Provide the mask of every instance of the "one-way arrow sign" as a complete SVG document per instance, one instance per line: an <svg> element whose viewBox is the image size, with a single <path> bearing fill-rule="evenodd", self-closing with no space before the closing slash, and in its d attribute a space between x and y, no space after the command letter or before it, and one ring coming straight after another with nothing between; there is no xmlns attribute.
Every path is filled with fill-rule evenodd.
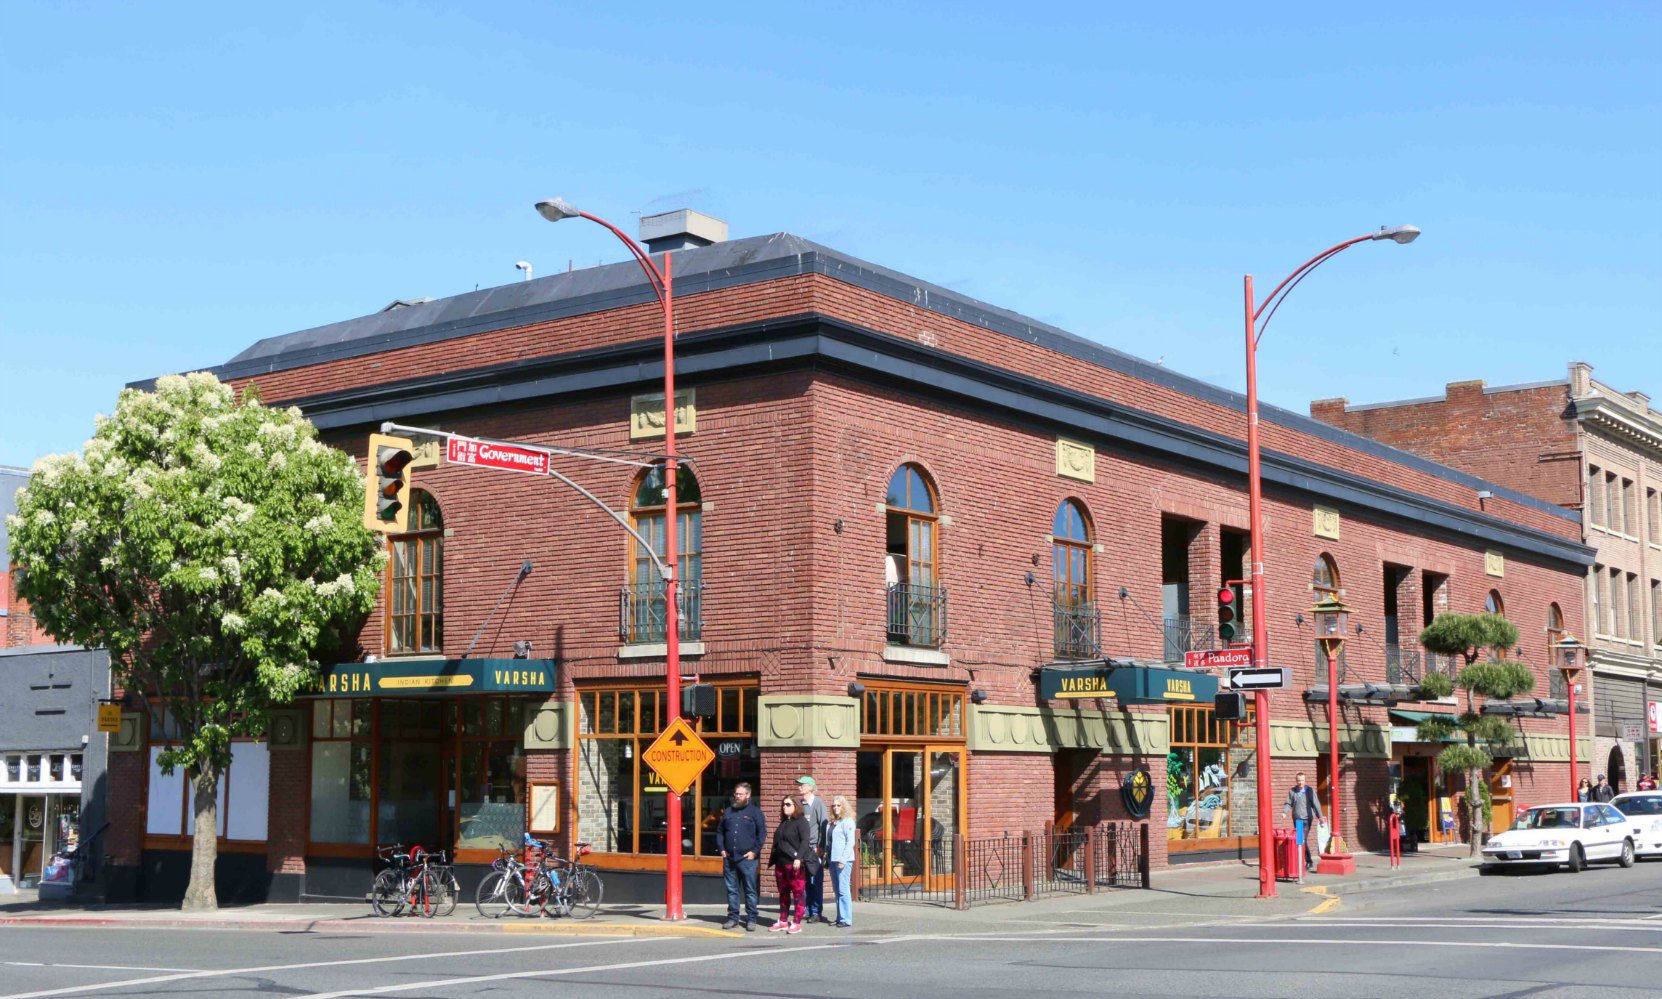
<svg viewBox="0 0 1662 999"><path fill-rule="evenodd" d="M1289 686L1288 669L1267 667L1265 668L1233 668L1228 671L1230 689L1240 690L1269 689L1281 689Z"/></svg>

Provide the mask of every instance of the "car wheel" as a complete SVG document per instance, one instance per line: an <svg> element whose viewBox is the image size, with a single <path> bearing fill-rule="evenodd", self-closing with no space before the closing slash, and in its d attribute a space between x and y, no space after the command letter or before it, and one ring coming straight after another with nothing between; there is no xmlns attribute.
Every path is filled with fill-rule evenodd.
<svg viewBox="0 0 1662 999"><path fill-rule="evenodd" d="M1619 860L1620 867L1629 868L1634 867L1635 859L1634 845L1631 839L1624 839Z"/></svg>
<svg viewBox="0 0 1662 999"><path fill-rule="evenodd" d="M1578 843L1572 843L1570 850L1568 862L1568 870L1572 873L1580 873L1586 868L1586 861L1582 846Z"/></svg>
<svg viewBox="0 0 1662 999"><path fill-rule="evenodd" d="M1498 869L1492 865L1484 864L1478 867L1478 875L1484 877L1493 876L1498 873Z"/></svg>

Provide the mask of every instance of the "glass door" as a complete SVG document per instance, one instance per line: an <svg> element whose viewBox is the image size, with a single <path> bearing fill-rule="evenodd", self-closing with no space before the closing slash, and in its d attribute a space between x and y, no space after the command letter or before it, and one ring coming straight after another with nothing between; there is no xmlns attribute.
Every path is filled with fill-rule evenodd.
<svg viewBox="0 0 1662 999"><path fill-rule="evenodd" d="M952 874L952 836L962 830L963 802L963 751L962 747L896 746L859 752L857 760L857 799L855 805L863 883L935 889Z"/></svg>
<svg viewBox="0 0 1662 999"><path fill-rule="evenodd" d="M44 866L47 828L52 820L48 809L49 799L44 796L23 796L18 799L19 850L18 881L19 887L34 887L38 885Z"/></svg>

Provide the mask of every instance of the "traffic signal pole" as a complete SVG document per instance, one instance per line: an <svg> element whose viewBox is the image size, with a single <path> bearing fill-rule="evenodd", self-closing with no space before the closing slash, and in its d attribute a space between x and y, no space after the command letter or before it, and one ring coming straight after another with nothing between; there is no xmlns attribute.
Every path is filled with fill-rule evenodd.
<svg viewBox="0 0 1662 999"><path fill-rule="evenodd" d="M1264 543L1262 525L1262 498L1256 365L1256 323L1253 278L1249 275L1244 278L1246 355L1247 425L1251 577L1252 655L1253 667L1266 667L1267 637L1267 603L1264 586ZM1259 849L1259 898L1277 898L1274 870L1273 844L1272 769L1269 698L1269 691L1259 690L1254 693L1254 720L1257 810Z"/></svg>

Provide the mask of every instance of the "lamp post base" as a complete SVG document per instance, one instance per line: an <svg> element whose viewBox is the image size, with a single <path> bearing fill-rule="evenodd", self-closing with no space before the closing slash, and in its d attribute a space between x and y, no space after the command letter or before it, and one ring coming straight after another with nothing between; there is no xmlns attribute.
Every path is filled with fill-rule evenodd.
<svg viewBox="0 0 1662 999"><path fill-rule="evenodd" d="M1354 874L1356 870L1356 864L1353 856L1349 854L1329 854L1323 853L1316 868L1316 873L1324 875L1347 875Z"/></svg>

